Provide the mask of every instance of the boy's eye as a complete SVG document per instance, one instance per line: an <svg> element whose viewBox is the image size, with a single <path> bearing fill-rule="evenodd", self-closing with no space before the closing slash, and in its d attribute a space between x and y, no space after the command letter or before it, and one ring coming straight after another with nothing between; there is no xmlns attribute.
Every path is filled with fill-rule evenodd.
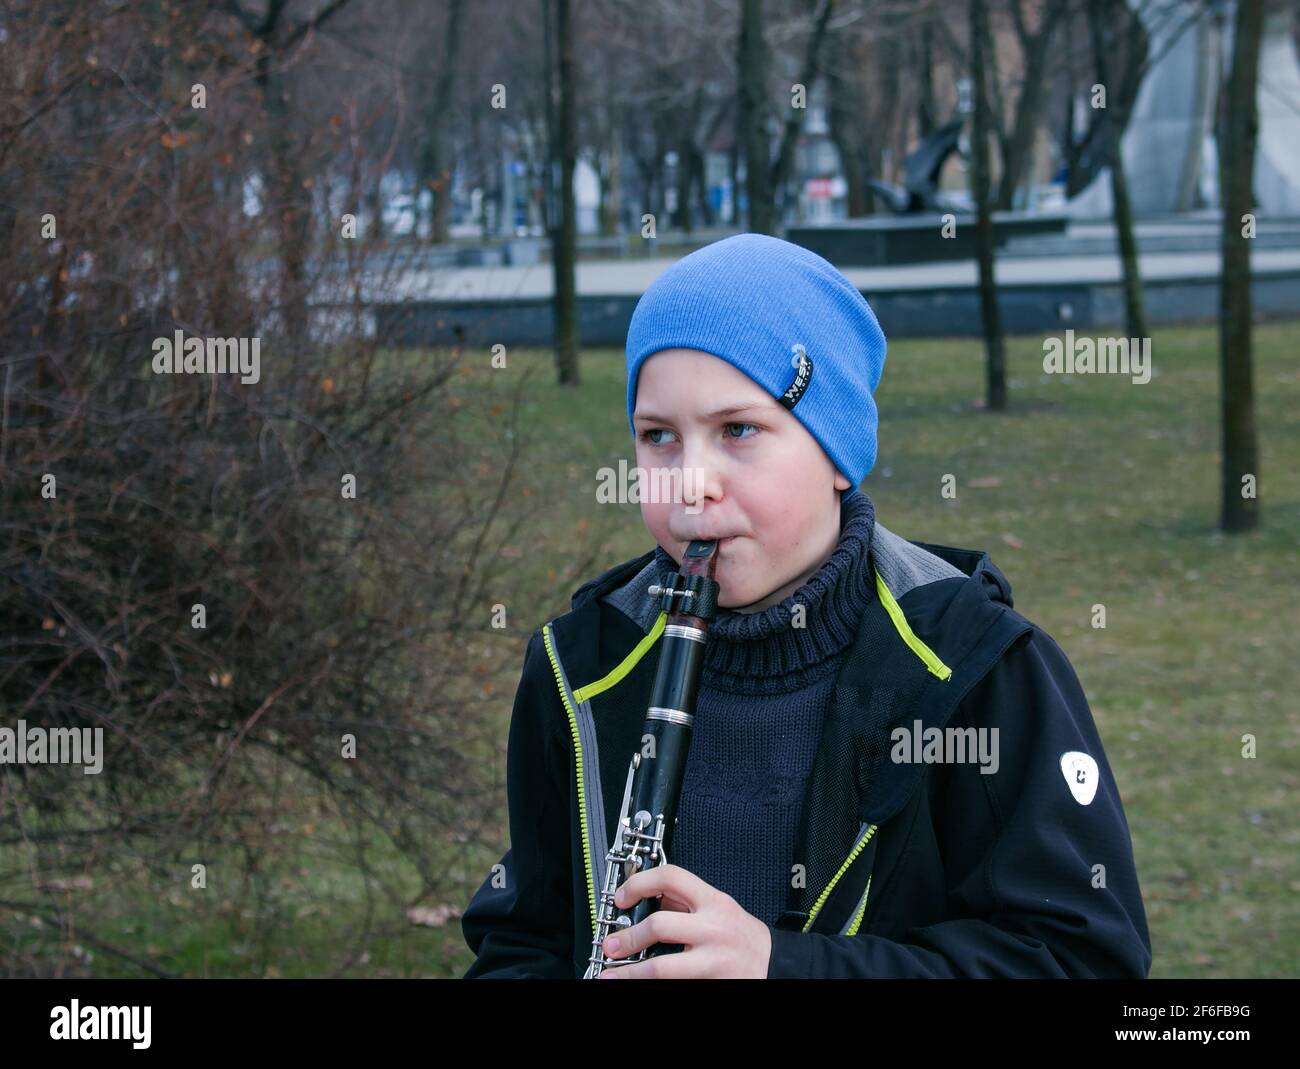
<svg viewBox="0 0 1300 1069"><path fill-rule="evenodd" d="M651 436L658 434L668 434L673 433L663 428L654 428L641 432L639 439L654 446L665 444ZM732 428L751 428L757 432L757 425L748 423L733 422L724 425L728 433ZM723 436L735 439L743 439L753 435L734 434L727 433Z"/></svg>

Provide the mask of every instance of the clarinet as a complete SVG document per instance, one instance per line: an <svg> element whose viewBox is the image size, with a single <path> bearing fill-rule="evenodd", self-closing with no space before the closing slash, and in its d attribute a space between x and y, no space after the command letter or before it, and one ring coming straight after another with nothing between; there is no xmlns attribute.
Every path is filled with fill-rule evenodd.
<svg viewBox="0 0 1300 1069"><path fill-rule="evenodd" d="M617 832L607 856L589 965L583 979L595 979L605 969L639 962L664 951L658 944L621 959L606 959L601 946L612 930L623 930L645 919L658 908L658 898L648 897L626 910L616 907L614 897L623 882L638 871L667 864L692 730L698 680L702 668L709 624L715 616L719 586L715 579L717 541L690 541L677 573L665 573L663 585L650 585L648 595L661 597L661 609L669 612L661 641L660 657L642 735L651 737L650 757L643 758L641 749L632 754Z"/></svg>

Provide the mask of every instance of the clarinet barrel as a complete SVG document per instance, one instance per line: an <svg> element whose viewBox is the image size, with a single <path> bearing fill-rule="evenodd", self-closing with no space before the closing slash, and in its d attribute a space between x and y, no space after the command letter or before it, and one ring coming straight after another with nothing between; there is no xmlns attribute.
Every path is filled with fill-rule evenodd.
<svg viewBox="0 0 1300 1069"><path fill-rule="evenodd" d="M667 586L651 585L648 593L660 596L668 614L661 640L660 657L642 732L642 744L631 758L619 821L606 861L600 893L591 955L585 979L595 978L605 969L633 963L663 951L653 946L619 959L605 959L601 946L609 934L641 922L658 908L657 898L643 899L627 910L614 905L614 894L634 873L669 863L672 837L691 738L697 691L710 625L716 611L718 588L715 576L717 541L693 541L684 552L679 573L665 576Z"/></svg>

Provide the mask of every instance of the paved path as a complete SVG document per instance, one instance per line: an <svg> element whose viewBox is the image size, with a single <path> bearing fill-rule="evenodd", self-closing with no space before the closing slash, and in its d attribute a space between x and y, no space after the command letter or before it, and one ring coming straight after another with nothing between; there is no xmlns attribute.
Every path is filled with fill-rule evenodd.
<svg viewBox="0 0 1300 1069"><path fill-rule="evenodd" d="M551 296L553 276L550 264L532 266L453 268L407 271L388 294L387 300L512 300L545 298ZM1110 255L1001 257L994 272L999 286L1091 284L1119 282L1123 276L1118 258ZM975 288L978 270L973 262L959 262L879 267L851 267L842 269L846 277L860 289L872 293L931 289ZM583 297L639 295L674 259L649 259L645 260L579 263L576 273L577 293ZM1163 280L1210 279L1219 277L1218 252L1147 253L1139 257L1140 272L1146 285ZM1300 249L1256 249L1252 257L1253 274L1300 273Z"/></svg>

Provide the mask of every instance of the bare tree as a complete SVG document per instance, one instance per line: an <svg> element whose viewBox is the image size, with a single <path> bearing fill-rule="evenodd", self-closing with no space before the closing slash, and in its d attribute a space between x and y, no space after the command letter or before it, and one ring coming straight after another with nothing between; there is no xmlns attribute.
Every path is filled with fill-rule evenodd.
<svg viewBox="0 0 1300 1069"><path fill-rule="evenodd" d="M798 78L798 85L802 86L805 97L811 94L820 70L820 57L827 34L827 30L835 0L809 0L819 5L812 17L813 27L806 43ZM773 190L784 189L791 175L796 144L801 133L806 107L787 106L786 116L777 152L772 165L772 174L769 188Z"/></svg>
<svg viewBox="0 0 1300 1069"><path fill-rule="evenodd" d="M896 143L907 138L910 127L906 99L909 78L916 75L916 123L919 137L929 132L925 124L935 107L930 69L906 64L908 54L929 55L925 50L932 37L930 24L935 15L932 5L913 10L869 9L873 17L854 26L835 26L830 33L826 51L825 70L828 92L828 125L840 159L847 187L847 214L851 219L872 213L877 197L870 183L874 179L890 180L884 169L887 153ZM893 152L895 168L902 154Z"/></svg>
<svg viewBox="0 0 1300 1069"><path fill-rule="evenodd" d="M453 88L460 59L465 0L446 0L447 16L442 38L435 88L429 98L424 118L424 143L419 160L417 175L417 188L429 188L432 194L429 240L434 243L447 241L452 174L447 135L453 119L451 105Z"/></svg>
<svg viewBox="0 0 1300 1069"><path fill-rule="evenodd" d="M1103 155L1109 167L1114 216L1124 283L1126 332L1132 340L1147 337L1148 331L1133 214L1120 138L1123 129L1127 124L1127 112L1122 110L1118 114L1109 106L1100 109ZM1111 27L1115 24L1116 8L1124 0L1097 0L1088 6L1088 23L1097 79L1104 92L1111 85L1108 56L1115 46ZM1124 109L1128 106L1117 96L1114 109Z"/></svg>
<svg viewBox="0 0 1300 1069"><path fill-rule="evenodd" d="M1089 185L1109 162L1109 137L1121 138L1145 75L1155 58L1149 52L1148 35L1141 18L1125 2L1107 10L1112 17L1105 30L1109 51L1106 64L1109 81L1105 82L1107 108L1087 108L1088 125L1082 130L1076 129L1076 101L1080 92L1089 95L1097 76L1096 53L1092 47L1084 54L1066 49L1058 83L1060 125L1059 148L1066 170L1066 197L1073 197ZM1091 45L1091 30L1088 22L1093 5L1085 4L1081 11L1073 9L1069 18L1082 20L1081 30L1073 22L1062 30L1065 35L1087 34Z"/></svg>
<svg viewBox="0 0 1300 1069"><path fill-rule="evenodd" d="M267 71L260 37L224 6L0 2L0 467L0 703L32 727L103 731L103 777L74 768L0 766L0 908L42 920L22 949L0 957L0 971L172 974L186 970L164 910L133 943L121 931L124 880L160 898L186 883L199 860L217 874L250 968L283 963L282 933L301 909L336 910L336 970L352 968L378 934L406 934L406 906L460 898L466 848L498 833L499 787L491 761L500 712L482 701L482 612L501 593L503 545L526 519L504 489L517 465L519 403L501 403L501 441L462 441L451 417L465 361L456 347L401 354L366 323L367 302L392 299L393 260L365 242L350 243L336 203L371 187L392 131L371 143L368 84L393 84L393 67L349 69L364 43L302 33ZM292 362L279 284L285 188L251 203L258 178L285 164L283 145L267 144L264 89L281 83L310 102L286 113L306 216L330 219L329 261L314 272L311 364ZM330 880L283 879L298 865L351 868L345 907ZM223 914L187 903L186 924L223 925ZM280 22L275 40L282 48L305 23ZM71 930L98 961L72 957ZM339 752L347 735L358 741L358 761ZM261 351L253 382L242 357ZM216 352L241 366L212 370Z"/></svg>
<svg viewBox="0 0 1300 1069"><path fill-rule="evenodd" d="M750 231L771 234L778 224L776 194L788 181L806 108L791 107L788 102L775 157L772 156L768 130L770 110L768 78L771 56L765 36L765 25L762 0L743 0L738 47L737 80L737 140L743 146ZM798 74L805 96L810 94L819 71L820 58L835 0L810 0L809 9L812 25Z"/></svg>
<svg viewBox="0 0 1300 1069"><path fill-rule="evenodd" d="M977 213L976 238L981 313L986 349L986 407L990 410L1001 410L1006 408L1005 354L995 276L994 243L990 198L990 171L988 143L991 123L985 55L989 47L987 0L969 0L970 40L974 102L974 112L971 141L972 191Z"/></svg>
<svg viewBox="0 0 1300 1069"><path fill-rule="evenodd" d="M743 148L746 170L746 191L748 207L748 227L751 232L770 234L774 226L774 206L769 159L769 145L766 126L768 115L767 85L768 51L763 32L763 0L742 0L742 12L738 48L738 142Z"/></svg>
<svg viewBox="0 0 1300 1069"><path fill-rule="evenodd" d="M1003 118L999 118L996 127L1001 150L1002 168L996 199L997 209L1008 210L1014 206L1015 193L1023 181L1029 166L1034 139L1041 125L1043 110L1043 89L1049 67L1048 61L1054 36L1070 5L1070 0L1046 0L1038 7L1036 27L1030 28L1024 0L1008 0L1008 7L1024 62L1024 72L1017 96L1017 102L1010 132L1006 131Z"/></svg>
<svg viewBox="0 0 1300 1069"><path fill-rule="evenodd" d="M1254 211L1253 182L1258 130L1257 87L1264 0L1239 0L1236 12L1231 71L1227 87L1224 151L1221 155L1222 223L1222 259L1220 297L1220 365L1222 437L1221 528L1230 534L1257 528L1260 509L1258 490L1261 480L1254 413L1250 249L1248 222ZM1253 485L1254 493L1246 494L1247 485Z"/></svg>
<svg viewBox="0 0 1300 1069"><path fill-rule="evenodd" d="M548 175L558 166L560 184L552 221L551 238L554 285L554 305L557 378L560 385L574 387L579 384L577 304L576 299L576 206L573 183L577 152L576 91L574 65L574 35L571 23L570 0L544 0L543 9L549 11L548 4L554 3L558 88L558 118L548 124L554 133L550 139L553 149ZM550 40L550 18L547 14L547 39ZM555 113L548 100L548 118ZM548 75L548 98L551 81Z"/></svg>
<svg viewBox="0 0 1300 1069"><path fill-rule="evenodd" d="M312 231L308 171L302 140L298 139L291 112L290 91L285 72L289 55L310 35L319 30L347 6L351 0L329 0L308 19L292 19L288 13L290 0L269 0L264 12L258 15L245 8L239 0L226 0L225 7L257 42L256 77L266 129L272 148L272 162L267 184L273 213L281 221L278 248L281 267L279 308L284 319L286 337L295 363L300 360L307 347L308 290L307 265Z"/></svg>

